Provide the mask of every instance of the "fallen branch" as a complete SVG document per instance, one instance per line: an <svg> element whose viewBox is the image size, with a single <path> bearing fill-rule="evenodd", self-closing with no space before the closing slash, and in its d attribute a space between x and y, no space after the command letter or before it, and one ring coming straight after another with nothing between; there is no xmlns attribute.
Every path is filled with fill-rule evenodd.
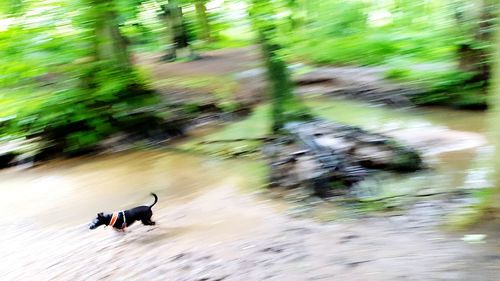
<svg viewBox="0 0 500 281"><path fill-rule="evenodd" d="M429 197L433 196L446 194L457 195L463 195L468 193L465 191L459 190L457 191L448 191L431 193L419 194L402 194L385 197L369 199L355 198L332 199L333 202L359 203L370 203L383 201L396 198L404 197L408 198Z"/></svg>
<svg viewBox="0 0 500 281"><path fill-rule="evenodd" d="M390 199L392 199L402 197L411 197L407 194L403 194L405 195L397 195L379 198L370 199L354 198L346 198L336 199L332 198L332 202L351 203L369 203L383 201Z"/></svg>
<svg viewBox="0 0 500 281"><path fill-rule="evenodd" d="M245 138L233 139L217 140L203 141L196 143L200 145L206 144L223 143L235 142L250 141L268 141L276 139L272 137L259 137L257 138Z"/></svg>
<svg viewBox="0 0 500 281"><path fill-rule="evenodd" d="M463 190L453 190L455 191L451 191L437 192L433 193L417 194L413 196L416 197L428 197L438 195L446 194L461 195L467 195L468 193L467 191Z"/></svg>

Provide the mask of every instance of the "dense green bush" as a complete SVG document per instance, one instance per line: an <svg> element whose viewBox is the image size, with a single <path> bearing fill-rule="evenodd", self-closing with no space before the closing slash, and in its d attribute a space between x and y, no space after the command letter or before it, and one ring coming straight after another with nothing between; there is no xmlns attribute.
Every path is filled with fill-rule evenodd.
<svg viewBox="0 0 500 281"><path fill-rule="evenodd" d="M44 21L33 23L25 18L17 17L15 23L0 32L0 104L2 108L0 118L5 121L1 127L0 138L4 139L41 137L47 145L61 152L73 153L92 149L103 139L118 131L147 130L146 126L137 126L141 120L154 126L155 114L147 112L146 108L159 104L159 98L145 86L146 82L142 74L133 68L124 68L111 59L97 58L93 55L95 43L100 44L93 32L89 19L78 15L73 17L74 25L64 19L65 7L43 3L32 3L32 9L43 8L48 10L41 17L47 17Z"/></svg>
<svg viewBox="0 0 500 281"><path fill-rule="evenodd" d="M424 94L417 96L416 101L423 104L450 104L454 105L484 103L484 98L478 92L486 88L485 80L478 83L472 79L473 71L458 67L462 55L459 51L459 47L465 44L471 48L473 52L490 52L492 43L485 39L478 39L477 29L482 19L478 16L484 8L473 3L425 2L397 1L389 3L368 2L359 0L351 1L318 0L300 1L291 8L291 13L304 16L303 24L292 31L286 29L281 33L280 40L286 48L290 58L307 61L317 64L350 65L381 65L391 68L385 74L386 78L408 83L416 82ZM282 26L288 26L288 18L282 18ZM457 8L460 8L462 20L457 19ZM305 7L305 11L299 10Z"/></svg>

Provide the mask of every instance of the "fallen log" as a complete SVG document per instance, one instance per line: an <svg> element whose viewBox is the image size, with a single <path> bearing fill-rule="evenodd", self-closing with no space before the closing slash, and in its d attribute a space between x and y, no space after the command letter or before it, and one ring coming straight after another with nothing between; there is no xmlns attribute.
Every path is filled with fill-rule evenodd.
<svg viewBox="0 0 500 281"><path fill-rule="evenodd" d="M423 168L422 161L418 153L412 148L401 145L393 139L380 134L371 133L356 127L322 120L303 122L293 122L285 124L282 136L267 143L263 151L267 158L271 168L270 181L270 186L295 187L312 187L319 196L327 197L336 191L345 189L365 179L371 170L390 170L398 172L404 172L415 171Z"/></svg>

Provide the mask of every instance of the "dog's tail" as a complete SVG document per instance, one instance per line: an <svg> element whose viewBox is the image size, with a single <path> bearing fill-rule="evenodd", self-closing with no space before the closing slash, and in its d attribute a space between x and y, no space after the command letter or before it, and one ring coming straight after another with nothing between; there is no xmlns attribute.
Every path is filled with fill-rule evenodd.
<svg viewBox="0 0 500 281"><path fill-rule="evenodd" d="M157 195L155 193L151 193L151 194L154 198L155 199L152 205L149 206L150 209L157 203L158 199Z"/></svg>

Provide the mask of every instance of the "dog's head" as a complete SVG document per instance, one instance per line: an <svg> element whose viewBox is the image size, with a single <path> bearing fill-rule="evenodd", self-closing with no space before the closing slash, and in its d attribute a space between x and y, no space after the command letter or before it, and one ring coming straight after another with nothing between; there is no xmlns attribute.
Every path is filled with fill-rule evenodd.
<svg viewBox="0 0 500 281"><path fill-rule="evenodd" d="M94 229L102 225L104 225L106 224L105 219L105 217L103 213L101 212L102 213L98 213L96 219L95 217L89 225L89 229Z"/></svg>

